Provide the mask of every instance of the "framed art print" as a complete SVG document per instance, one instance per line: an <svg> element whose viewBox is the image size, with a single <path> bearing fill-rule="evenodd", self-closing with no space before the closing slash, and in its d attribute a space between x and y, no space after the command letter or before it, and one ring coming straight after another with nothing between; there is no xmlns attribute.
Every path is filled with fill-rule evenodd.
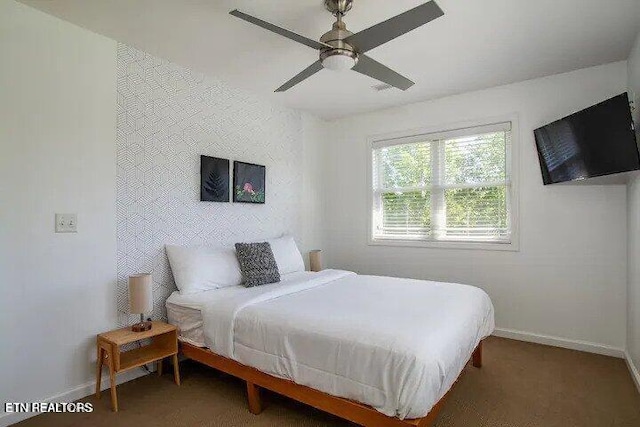
<svg viewBox="0 0 640 427"><path fill-rule="evenodd" d="M265 185L266 179L266 170L265 166L236 161L234 161L233 190L233 201L241 203L252 203L265 204L266 189Z"/></svg>
<svg viewBox="0 0 640 427"><path fill-rule="evenodd" d="M229 202L229 171L230 163L228 159L224 159L202 155L200 168L201 178L200 201L223 202Z"/></svg>

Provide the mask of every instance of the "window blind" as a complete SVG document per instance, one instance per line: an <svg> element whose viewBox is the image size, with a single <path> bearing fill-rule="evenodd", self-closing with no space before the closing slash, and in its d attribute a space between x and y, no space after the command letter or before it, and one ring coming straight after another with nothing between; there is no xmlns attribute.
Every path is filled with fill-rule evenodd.
<svg viewBox="0 0 640 427"><path fill-rule="evenodd" d="M376 142L372 146L373 197L372 234L373 239L477 241L510 242L510 196L509 163L511 123L498 124Z"/></svg>

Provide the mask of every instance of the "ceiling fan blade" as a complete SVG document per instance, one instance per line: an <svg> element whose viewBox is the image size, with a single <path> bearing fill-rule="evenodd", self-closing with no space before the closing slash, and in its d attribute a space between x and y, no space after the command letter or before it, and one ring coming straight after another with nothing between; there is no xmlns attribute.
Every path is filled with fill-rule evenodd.
<svg viewBox="0 0 640 427"><path fill-rule="evenodd" d="M287 90L294 86L323 69L322 63L319 59L310 66L288 81L276 90L275 92L282 92Z"/></svg>
<svg viewBox="0 0 640 427"><path fill-rule="evenodd" d="M400 89L405 90L414 85L414 82L410 80L389 68L367 56L363 54L361 54L356 65L353 70Z"/></svg>
<svg viewBox="0 0 640 427"><path fill-rule="evenodd" d="M346 38L345 41L356 48L358 52L363 53L392 40L437 18L445 14L440 8L435 1L430 1L426 3L387 20L357 33Z"/></svg>
<svg viewBox="0 0 640 427"><path fill-rule="evenodd" d="M261 27L310 47L318 50L327 46L327 45L300 35L262 20L246 14L238 10L234 10L230 12L231 15Z"/></svg>

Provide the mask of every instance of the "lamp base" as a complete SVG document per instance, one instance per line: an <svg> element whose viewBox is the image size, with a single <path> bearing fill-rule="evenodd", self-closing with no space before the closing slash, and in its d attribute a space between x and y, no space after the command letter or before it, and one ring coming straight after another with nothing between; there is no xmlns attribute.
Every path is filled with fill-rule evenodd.
<svg viewBox="0 0 640 427"><path fill-rule="evenodd" d="M131 330L134 332L142 332L150 330L152 327L152 323L148 321L144 321L146 322L140 322L135 324L131 326Z"/></svg>

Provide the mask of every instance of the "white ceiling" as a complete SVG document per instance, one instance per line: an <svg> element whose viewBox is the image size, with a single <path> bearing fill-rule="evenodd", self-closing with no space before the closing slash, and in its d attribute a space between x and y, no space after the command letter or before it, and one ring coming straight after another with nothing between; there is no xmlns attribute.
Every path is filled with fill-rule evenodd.
<svg viewBox="0 0 640 427"><path fill-rule="evenodd" d="M405 92L394 89L378 92L371 88L379 82L354 72L336 73L324 70L285 93L272 93L276 88L317 59L317 53L309 48L228 15L228 11L235 8L314 39L330 29L333 18L323 7L321 0L22 0L20 1L91 30L252 91L293 108L304 110L329 118L440 97L564 72L627 58L640 27L640 0L437 0L446 15L369 52L370 56L415 81L416 85ZM423 3L425 0L355 0L353 9L345 19L349 30L356 32Z"/></svg>

